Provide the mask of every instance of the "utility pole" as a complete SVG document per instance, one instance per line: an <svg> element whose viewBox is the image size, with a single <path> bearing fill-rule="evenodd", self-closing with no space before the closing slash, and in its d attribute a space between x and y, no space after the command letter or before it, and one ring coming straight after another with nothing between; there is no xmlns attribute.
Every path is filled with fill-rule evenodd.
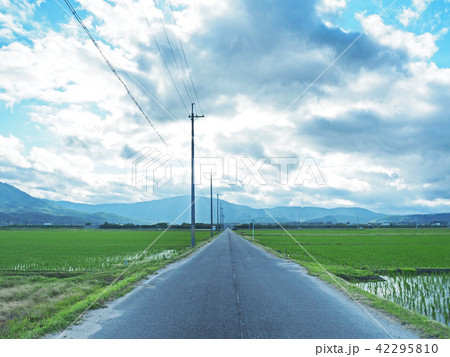
<svg viewBox="0 0 450 357"><path fill-rule="evenodd" d="M219 216L219 193L217 193L217 201L216 205L217 215L217 220L216 231L219 231L220 230L219 221L220 223Z"/></svg>
<svg viewBox="0 0 450 357"><path fill-rule="evenodd" d="M252 219L252 237L254 241L254 229L255 221L256 220Z"/></svg>
<svg viewBox="0 0 450 357"><path fill-rule="evenodd" d="M211 220L211 239L213 236L213 197L212 180L212 174L211 172L210 181L210 202L211 208L210 206Z"/></svg>
<svg viewBox="0 0 450 357"><path fill-rule="evenodd" d="M222 203L220 204L220 208L221 222L222 230L224 230L224 217L223 212Z"/></svg>
<svg viewBox="0 0 450 357"><path fill-rule="evenodd" d="M194 114L194 107L195 103L192 103L192 110L190 116L192 125L191 144L191 247L195 247L195 188L194 181L194 156L195 158L194 151L194 122L196 118L204 117L204 115L199 116Z"/></svg>

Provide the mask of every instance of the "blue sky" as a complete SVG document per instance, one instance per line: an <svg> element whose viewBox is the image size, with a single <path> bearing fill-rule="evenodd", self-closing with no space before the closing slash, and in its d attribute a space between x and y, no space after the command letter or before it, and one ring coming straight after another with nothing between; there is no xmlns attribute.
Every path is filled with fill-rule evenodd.
<svg viewBox="0 0 450 357"><path fill-rule="evenodd" d="M397 0L393 5L383 16L385 23L390 24L398 28L406 30L418 35L428 32L436 34L448 26L450 19L449 6L450 2L448 0L436 1L421 1L416 3L424 4L423 10L419 10L414 6L414 2ZM353 31L363 31L361 24L356 18L355 14L364 12L369 13L382 13L393 1L375 1L348 1L346 7L332 23L346 30ZM450 43L448 34L442 34L436 42L439 49L430 59L440 67L448 67L448 59L450 56ZM410 10L418 16L410 20L408 24L401 21L401 15L406 10Z"/></svg>
<svg viewBox="0 0 450 357"><path fill-rule="evenodd" d="M218 172L214 182L227 200L237 203L270 207L284 205L335 207L342 206L359 206L385 213L439 212L450 211L450 159L448 101L450 86L449 0L369 0L282 0L172 0L176 26L167 1L131 0L111 1L71 1L168 146L160 141L158 135L142 116L80 27L68 13L64 1L20 1L1 0L0 7L0 179L38 197L91 203L140 201L189 193L189 121L180 96L188 107L194 95L181 53L182 42L194 84L205 118L196 123L198 169L215 166ZM170 180L150 193L129 183L129 156L145 148L151 148L172 157ZM288 183L282 182L283 173L280 158L288 162ZM249 165L259 169L264 182L250 175ZM198 193L207 192L207 182L200 181ZM301 185L294 181L299 172L306 174ZM233 171L229 163L236 163L237 180L232 181ZM342 53L361 33L365 33L347 52ZM302 162L313 162L315 166L301 169ZM172 55L165 32L174 46ZM318 170L325 180L316 179ZM172 81L162 59L166 61ZM379 16L392 3L390 10Z"/></svg>

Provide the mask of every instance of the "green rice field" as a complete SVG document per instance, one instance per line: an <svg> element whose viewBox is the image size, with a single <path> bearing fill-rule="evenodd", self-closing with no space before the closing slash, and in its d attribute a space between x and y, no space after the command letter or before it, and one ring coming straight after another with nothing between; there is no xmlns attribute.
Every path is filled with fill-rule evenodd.
<svg viewBox="0 0 450 357"><path fill-rule="evenodd" d="M0 231L0 271L14 271L21 272L40 271L77 272L103 270L125 265L125 259L129 264L137 259L139 254L151 244L164 231L100 230L44 230L38 231L16 230L14 231ZM141 261L169 257L185 250L190 246L190 231L168 231L155 242L146 254L140 257ZM199 231L196 235L197 241L201 241L210 236L210 231Z"/></svg>
<svg viewBox="0 0 450 357"><path fill-rule="evenodd" d="M80 313L90 306L99 307L108 301L124 294L136 283L158 269L191 251L189 231L169 231L162 235L163 231L149 230L53 230L0 230L0 338L35 338L67 327ZM286 232L279 230L255 230L255 241L305 266L313 272L323 270L308 254L309 253L328 271L377 296L384 298L448 325L449 306L450 230L442 229L321 229L303 229ZM197 244L209 241L210 231L197 231ZM119 280L104 294L105 288L120 275ZM248 231L240 231L241 235L251 236ZM151 243L152 245L145 254L140 255ZM436 331L434 324L429 330Z"/></svg>
<svg viewBox="0 0 450 357"><path fill-rule="evenodd" d="M256 241L292 258L304 262L313 262L312 258L297 244L296 240L314 257L323 265L341 267L375 270L406 268L450 268L450 230L426 229L362 229L358 230L330 229L308 229L288 231L289 234L281 230L255 230L255 237ZM242 231L243 234L250 235L248 231Z"/></svg>
<svg viewBox="0 0 450 357"><path fill-rule="evenodd" d="M80 313L90 306L99 307L107 301L123 294L130 290L135 283L172 261L190 252L190 231L173 231L143 230L92 230L88 229L72 230L57 229L39 230L25 230L0 230L0 338L35 338L68 326ZM210 239L210 231L196 231L197 246ZM105 289L118 277L118 281L105 293ZM145 254L141 253L151 245Z"/></svg>

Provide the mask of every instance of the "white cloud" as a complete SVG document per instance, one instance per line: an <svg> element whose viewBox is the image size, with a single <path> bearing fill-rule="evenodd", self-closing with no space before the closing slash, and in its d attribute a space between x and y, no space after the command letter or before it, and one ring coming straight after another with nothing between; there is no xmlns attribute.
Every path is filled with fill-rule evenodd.
<svg viewBox="0 0 450 357"><path fill-rule="evenodd" d="M17 0L13 3L9 0L0 0L0 24L3 29L7 29L10 33L14 33L20 35L24 35L28 32L24 29L23 24L27 22L37 6L38 8L43 1L39 1L35 3L31 3L25 0ZM40 27L36 23L36 28Z"/></svg>
<svg viewBox="0 0 450 357"><path fill-rule="evenodd" d="M425 11L426 10L428 6L433 0L412 0L412 4L414 8L416 8L419 13L421 13Z"/></svg>
<svg viewBox="0 0 450 357"><path fill-rule="evenodd" d="M437 199L431 200L417 199L419 200L414 200L412 203L415 205L419 205L433 208L438 207L446 208L450 206L450 199Z"/></svg>
<svg viewBox="0 0 450 357"><path fill-rule="evenodd" d="M406 27L412 22L414 22L419 19L422 13L426 10L428 6L433 0L412 0L412 3L410 8L408 8L404 7L402 12L400 13L398 18L400 23L404 26Z"/></svg>
<svg viewBox="0 0 450 357"><path fill-rule="evenodd" d="M438 48L435 43L438 37L439 36L429 33L425 33L420 35L416 35L412 32L408 32L397 29L393 26L384 24L379 15L372 15L366 16L361 13L356 16L360 20L365 31L379 43L383 45L397 50L401 50L405 52L411 57L421 59L429 59L437 52Z"/></svg>
<svg viewBox="0 0 450 357"><path fill-rule="evenodd" d="M23 154L24 150L24 146L20 139L12 135L10 135L7 137L0 135L0 166L7 167L14 167L27 168L31 166Z"/></svg>
<svg viewBox="0 0 450 357"><path fill-rule="evenodd" d="M353 39L354 34L326 28L316 16L312 2L231 1L173 0L179 29L172 28L170 13L165 8L166 29L176 31L183 41L206 118L196 121L197 157L297 157L301 163L306 156L314 158L325 177L326 185L281 185L275 181L279 172L273 168L263 169L271 184L260 186L254 183L232 186L223 181L216 183L227 200L255 205L249 195L268 206L288 204L329 206L359 205L378 210L410 204L401 193L406 191L413 198L422 199L421 192L428 192L425 200L434 201L440 184L447 182L445 128L444 121L450 85L450 71L427 62L436 51L436 36L431 34L415 35L385 24L377 17L360 15L360 20L373 41L363 37L325 76L264 134L254 146L250 144ZM167 151L76 23L66 18L58 29L29 30L26 41L15 41L0 48L0 101L27 112L27 117L16 120L30 120L41 128L41 143L27 144L34 147L27 156L20 137L0 137L1 160L6 168L21 167L28 170L15 182L25 182L31 193L52 198L87 202L144 200L152 197L125 186L126 158L135 151L148 147ZM172 152L185 163L183 168L174 160L174 179L157 194L161 196L185 194L189 182L190 122L181 106L163 65L144 18L145 12L163 46L165 37L152 2L120 1L83 1L79 2L87 11L86 23L105 49L130 73L174 115L178 123L168 118L129 77L121 73L134 94L169 145ZM317 4L333 16L346 6L346 1L323 1ZM418 175L416 167L425 161L428 152L432 152L436 168L429 162ZM19 15L11 13L10 24L24 24ZM3 36L18 36L10 25ZM166 44L162 52L170 59L170 49ZM44 192L41 187L49 187L56 192Z"/></svg>
<svg viewBox="0 0 450 357"><path fill-rule="evenodd" d="M321 0L317 2L316 9L320 15L339 12L346 8L347 4L346 5L346 0Z"/></svg>
<svg viewBox="0 0 450 357"><path fill-rule="evenodd" d="M179 24L181 32L185 37L185 39L195 34L201 34L208 31L206 24L214 23L216 19L230 16L231 17L241 17L246 15L242 8L245 4L241 1L237 0L229 0L225 1L221 0L212 1L208 0L175 0L171 3L176 7L183 8L183 11L179 11L174 13L178 26Z"/></svg>
<svg viewBox="0 0 450 357"><path fill-rule="evenodd" d="M3 95L10 106L26 99L35 99L55 103L70 103L111 101L123 93L119 86L101 60L90 42L81 43L72 37L50 31L42 38L35 39L32 47L18 42L14 42L7 46L0 48L0 60L2 64L0 71L0 80L7 94Z"/></svg>
<svg viewBox="0 0 450 357"><path fill-rule="evenodd" d="M413 21L419 19L420 15L418 12L414 11L409 8L404 8L402 12L399 16L399 20L402 25L406 27L407 26Z"/></svg>
<svg viewBox="0 0 450 357"><path fill-rule="evenodd" d="M94 164L88 157L76 154L62 153L55 152L45 148L33 147L30 152L29 156L29 160L32 164L32 167L38 171L42 172L58 174L67 177L75 177L82 178L85 174L85 173L90 171L94 168Z"/></svg>

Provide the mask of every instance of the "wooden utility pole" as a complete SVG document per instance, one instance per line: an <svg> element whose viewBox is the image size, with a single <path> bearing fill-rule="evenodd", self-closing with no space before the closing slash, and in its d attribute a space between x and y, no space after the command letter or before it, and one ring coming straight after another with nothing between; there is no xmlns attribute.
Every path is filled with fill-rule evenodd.
<svg viewBox="0 0 450 357"><path fill-rule="evenodd" d="M194 122L196 118L204 117L204 115L199 116L194 114L194 107L195 103L192 103L192 109L190 117L192 125L191 144L191 247L195 247L195 192L194 169L194 156L195 158L194 151Z"/></svg>
<svg viewBox="0 0 450 357"><path fill-rule="evenodd" d="M224 217L222 203L220 203L220 216L221 226L221 230L224 230Z"/></svg>
<svg viewBox="0 0 450 357"><path fill-rule="evenodd" d="M211 239L213 236L213 197L212 180L212 174L211 172L210 181L210 205L211 223Z"/></svg>
<svg viewBox="0 0 450 357"><path fill-rule="evenodd" d="M219 213L219 193L217 193L217 205L216 203L217 216L216 231L220 231L220 226L219 222L220 224Z"/></svg>

